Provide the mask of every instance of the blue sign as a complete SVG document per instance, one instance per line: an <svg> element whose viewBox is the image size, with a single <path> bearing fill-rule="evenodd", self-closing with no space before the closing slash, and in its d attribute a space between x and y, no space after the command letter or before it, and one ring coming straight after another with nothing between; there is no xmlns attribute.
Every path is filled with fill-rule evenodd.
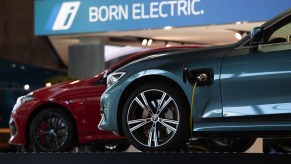
<svg viewBox="0 0 291 164"><path fill-rule="evenodd" d="M180 27L185 26L196 26L216 24L225 24L234 23L238 21L245 21L249 22L264 21L268 20L291 7L291 0L155 0L151 1L147 0L62 0L35 0L35 10L34 14L35 20L35 35L75 34L82 33L104 32L113 31L118 31L162 28L166 26Z"/></svg>

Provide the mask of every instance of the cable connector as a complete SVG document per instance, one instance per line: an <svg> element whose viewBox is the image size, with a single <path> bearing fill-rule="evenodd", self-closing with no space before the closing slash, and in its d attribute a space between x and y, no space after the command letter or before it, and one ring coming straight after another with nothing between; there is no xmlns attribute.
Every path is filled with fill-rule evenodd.
<svg viewBox="0 0 291 164"><path fill-rule="evenodd" d="M197 79L196 77L197 81L202 82L204 82L208 80L208 75L205 73L201 73L198 77L197 75Z"/></svg>

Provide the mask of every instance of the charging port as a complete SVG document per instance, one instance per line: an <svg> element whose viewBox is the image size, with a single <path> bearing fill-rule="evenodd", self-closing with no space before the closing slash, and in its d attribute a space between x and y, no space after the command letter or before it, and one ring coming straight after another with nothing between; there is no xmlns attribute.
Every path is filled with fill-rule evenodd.
<svg viewBox="0 0 291 164"><path fill-rule="evenodd" d="M188 69L187 67L183 67L183 81L186 82L187 80L192 84L194 84L196 81L198 86L204 86L211 85L213 83L214 79L214 72L212 68L205 68L189 70Z"/></svg>
<svg viewBox="0 0 291 164"><path fill-rule="evenodd" d="M196 79L198 80L198 81L197 85L200 86L204 86L211 85L213 83L214 79L214 72L212 68L202 68L200 69L195 69L190 71L190 75Z"/></svg>

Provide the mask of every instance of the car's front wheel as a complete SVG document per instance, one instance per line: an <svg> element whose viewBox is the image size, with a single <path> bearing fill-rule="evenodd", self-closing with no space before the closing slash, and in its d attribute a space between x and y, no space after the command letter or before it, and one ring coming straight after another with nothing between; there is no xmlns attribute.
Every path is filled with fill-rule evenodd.
<svg viewBox="0 0 291 164"><path fill-rule="evenodd" d="M41 152L60 152L71 151L74 146L73 123L70 117L64 112L60 109L56 108L49 108L44 110L43 110L36 114L31 123L29 136L32 144L34 145L36 151Z"/></svg>
<svg viewBox="0 0 291 164"><path fill-rule="evenodd" d="M179 91L172 85L168 83L158 82L151 82L139 87L132 92L128 98L125 104L122 116L123 129L131 144L136 148L142 151L160 151L177 150L182 147L184 147L188 140L190 132L189 112L190 110L186 100Z"/></svg>

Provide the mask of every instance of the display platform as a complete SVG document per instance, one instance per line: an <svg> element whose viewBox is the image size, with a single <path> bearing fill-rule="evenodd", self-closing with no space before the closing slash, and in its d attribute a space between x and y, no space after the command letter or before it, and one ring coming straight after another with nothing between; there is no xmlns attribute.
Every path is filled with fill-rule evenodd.
<svg viewBox="0 0 291 164"><path fill-rule="evenodd" d="M239 164L258 163L262 164L279 163L284 163L291 162L291 154L282 154L260 153L186 153L162 152L156 153L125 152L121 153L4 153L0 154L0 164L22 164L26 163L33 164L95 164L115 164L119 163L125 164L129 163L146 164L162 163L173 164L191 163L200 164L210 163L214 164Z"/></svg>

